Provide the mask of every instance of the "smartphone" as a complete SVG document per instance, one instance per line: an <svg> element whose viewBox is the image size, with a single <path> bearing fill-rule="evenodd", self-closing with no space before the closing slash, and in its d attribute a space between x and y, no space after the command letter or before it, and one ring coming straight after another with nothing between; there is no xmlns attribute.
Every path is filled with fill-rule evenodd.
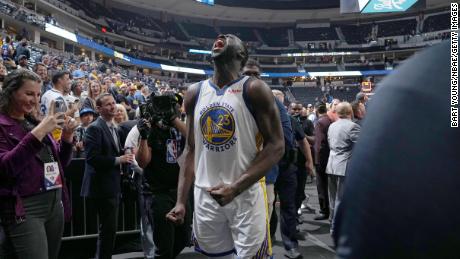
<svg viewBox="0 0 460 259"><path fill-rule="evenodd" d="M54 112L57 113L62 112L66 112L67 109L65 104L64 100L60 99L56 99L54 103Z"/></svg>
<svg viewBox="0 0 460 259"><path fill-rule="evenodd" d="M54 103L54 112L57 113L65 113L67 110L67 108L64 100L60 99L56 99ZM65 118L65 114L62 114L59 118L59 119L63 119ZM64 125L59 125L62 126Z"/></svg>

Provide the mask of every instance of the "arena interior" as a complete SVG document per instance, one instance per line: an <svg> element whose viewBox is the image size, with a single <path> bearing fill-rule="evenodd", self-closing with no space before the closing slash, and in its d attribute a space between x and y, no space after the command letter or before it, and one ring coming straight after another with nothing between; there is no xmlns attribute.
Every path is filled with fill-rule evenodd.
<svg viewBox="0 0 460 259"><path fill-rule="evenodd" d="M460 223L456 217L460 211L458 188L460 134L452 118L458 115L458 84L447 79L458 78L453 50L458 39L457 3L441 0L52 0L0 0L1 44L0 155L0 258L36 259L143 258L363 258L460 258L458 251ZM62 198L64 224L51 221L31 227L37 216L31 211L51 192ZM15 75L40 84L40 100L18 120L13 110L24 111L19 94L24 86L14 81ZM236 181L247 181L246 175L258 173L257 181L236 192L225 175L229 171L242 176ZM259 183L262 187L267 210L255 211L258 203L246 197ZM57 167L60 184L48 176L42 150L47 150ZM49 146L48 141L29 140L46 128L46 124L57 123L41 136L60 147L56 152L36 145ZM215 173L226 187L213 187L201 193L201 184ZM252 153L252 127L261 134L263 147ZM28 179L43 179L43 162L45 166L45 185L33 192ZM178 197L186 197L187 206L185 217L180 214ZM210 107L224 101L239 102L234 111L226 106ZM50 224L64 225L53 241ZM254 225L264 225L261 240L254 237ZM17 141L13 128L16 122L22 126ZM262 163L274 166L262 176ZM131 147L128 143L134 127L137 134ZM210 205L225 213L216 217ZM68 138L72 150L63 154ZM18 214L18 203L25 208L25 214ZM41 176L33 177L37 163ZM173 111L161 110L171 102ZM66 115L59 125L57 113ZM263 98L270 89L275 97ZM166 132L165 144L158 136ZM193 187L184 188L188 180ZM267 176L275 171L274 180ZM214 231L214 239L206 235ZM106 174L118 175L104 179Z"/></svg>

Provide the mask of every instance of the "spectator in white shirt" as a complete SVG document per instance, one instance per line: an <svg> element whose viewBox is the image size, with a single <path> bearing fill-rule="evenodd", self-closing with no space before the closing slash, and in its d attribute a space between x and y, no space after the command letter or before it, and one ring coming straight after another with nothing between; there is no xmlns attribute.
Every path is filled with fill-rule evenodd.
<svg viewBox="0 0 460 259"><path fill-rule="evenodd" d="M49 110L49 106L52 100L55 100L55 102L61 102L66 105L62 111L66 112L68 107L63 95L64 93L64 89L69 88L71 83L70 77L70 73L67 71L57 71L52 77L53 88L44 93L41 99L41 105L40 107L42 115L47 115Z"/></svg>

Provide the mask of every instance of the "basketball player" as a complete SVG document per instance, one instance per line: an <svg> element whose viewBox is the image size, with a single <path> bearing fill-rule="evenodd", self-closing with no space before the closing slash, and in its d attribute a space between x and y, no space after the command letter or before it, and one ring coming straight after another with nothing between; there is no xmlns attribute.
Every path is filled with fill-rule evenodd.
<svg viewBox="0 0 460 259"><path fill-rule="evenodd" d="M214 77L191 86L185 98L185 106L187 114L188 137L188 152L185 163L185 169L179 179L178 198L175 208L166 216L175 223L183 223L187 195L193 182L195 183L194 194L195 204L194 223L195 250L209 257L232 258L234 253L239 258L266 258L271 252L269 246L270 242L267 235L267 213L265 193L265 185L262 179L269 169L279 161L284 152L284 143L279 113L269 87L261 80L249 76L240 77L240 72L248 58L248 52L242 41L234 35L219 35L213 46L212 53L214 64Z"/></svg>

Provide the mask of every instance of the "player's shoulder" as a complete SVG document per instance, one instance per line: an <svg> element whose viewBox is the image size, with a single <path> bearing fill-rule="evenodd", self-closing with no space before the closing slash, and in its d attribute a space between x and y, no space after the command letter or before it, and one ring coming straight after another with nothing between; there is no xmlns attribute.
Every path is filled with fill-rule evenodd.
<svg viewBox="0 0 460 259"><path fill-rule="evenodd" d="M269 86L262 80L254 77L249 77L245 83L246 87L245 88L246 95L251 99L273 99L273 95L271 90Z"/></svg>
<svg viewBox="0 0 460 259"><path fill-rule="evenodd" d="M207 80L201 80L203 81L196 82L188 86L187 91L187 92L192 91L196 91L196 90L201 88L206 82L208 82L209 79L205 79Z"/></svg>
<svg viewBox="0 0 460 259"><path fill-rule="evenodd" d="M267 87L269 88L267 84L262 80L258 78L251 76L250 78L249 76L245 82L248 86L255 87Z"/></svg>
<svg viewBox="0 0 460 259"><path fill-rule="evenodd" d="M202 80L204 81L197 82L192 84L188 86L185 96L185 102L188 102L196 98L200 91L202 87L205 83L208 80Z"/></svg>

